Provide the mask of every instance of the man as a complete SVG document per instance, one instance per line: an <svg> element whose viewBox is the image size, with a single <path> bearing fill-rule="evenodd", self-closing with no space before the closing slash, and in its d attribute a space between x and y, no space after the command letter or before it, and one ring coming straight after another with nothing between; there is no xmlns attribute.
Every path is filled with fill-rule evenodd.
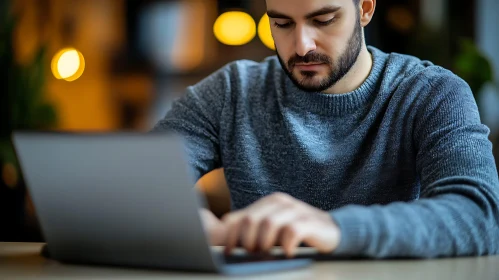
<svg viewBox="0 0 499 280"><path fill-rule="evenodd" d="M279 243L290 257L301 243L317 248L322 253L376 257L431 257L494 254L499 253L499 183L487 127L481 124L476 104L468 85L450 71L410 56L398 54L387 54L364 43L363 29L374 15L376 0L266 0L277 55L259 63L243 60L229 64L195 85L187 88L185 95L175 102L170 112L155 127L154 131L174 131L184 134L197 180L214 169L223 168L230 192L232 211L219 220L208 211L203 211L202 216L213 244L225 245L227 254L239 244L250 251L265 251Z"/></svg>

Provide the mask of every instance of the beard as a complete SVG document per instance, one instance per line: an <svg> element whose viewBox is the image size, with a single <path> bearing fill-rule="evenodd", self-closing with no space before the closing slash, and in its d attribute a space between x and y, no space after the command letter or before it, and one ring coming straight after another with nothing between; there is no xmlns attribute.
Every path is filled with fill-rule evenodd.
<svg viewBox="0 0 499 280"><path fill-rule="evenodd" d="M354 30L348 42L347 48L340 56L337 61L335 61L327 55L311 52L302 57L302 56L295 55L289 59L287 63L284 63L283 59L276 50L279 61L284 71L294 84L300 89L307 92L322 92L333 86L347 74L356 62L361 51L362 45L362 31L359 17ZM329 70L327 76L318 81L314 81L313 78L319 74L315 71L300 71L302 78L296 77L293 73L294 66L298 63L322 63L328 66Z"/></svg>

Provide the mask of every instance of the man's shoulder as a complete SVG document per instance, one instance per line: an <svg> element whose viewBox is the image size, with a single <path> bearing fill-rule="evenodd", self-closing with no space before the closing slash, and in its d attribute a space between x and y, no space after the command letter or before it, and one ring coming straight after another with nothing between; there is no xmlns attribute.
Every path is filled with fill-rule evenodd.
<svg viewBox="0 0 499 280"><path fill-rule="evenodd" d="M467 111L476 111L475 99L471 90L467 82L447 68L435 64L430 61L406 54L394 53L386 54L387 60L385 68L385 75L382 88L385 92L390 92L389 96L397 97L392 100L399 100L403 106L410 104L410 108L416 112L429 112L434 111L435 106L444 106L458 108L465 106Z"/></svg>
<svg viewBox="0 0 499 280"><path fill-rule="evenodd" d="M251 78L255 76L259 76L272 73L277 70L279 70L280 65L277 56L269 56L260 61L258 61L247 59L243 59L235 60L223 66L220 70L229 73L232 78L246 79Z"/></svg>
<svg viewBox="0 0 499 280"><path fill-rule="evenodd" d="M275 57L270 56L265 58L261 62L247 59L241 59L232 61L225 64L220 67L194 85L192 86L196 89L205 89L210 87L214 87L218 88L222 87L227 89L226 92L231 92L240 88L246 88L248 84L254 86L263 83L267 77L272 76L272 73L276 71L276 63L279 64L278 59Z"/></svg>
<svg viewBox="0 0 499 280"><path fill-rule="evenodd" d="M411 89L419 86L430 90L444 86L468 88L468 84L461 78L450 70L442 66L435 64L431 61L420 58L413 55L394 52L385 53L375 48L370 48L376 53L386 56L385 79L389 81L388 84L398 87L402 85L410 85Z"/></svg>
<svg viewBox="0 0 499 280"><path fill-rule="evenodd" d="M260 61L257 61L246 59L235 60L224 65L195 86L199 88L206 88L206 86L212 87L216 86L224 92L231 95L246 95L249 93L259 92L265 87L274 87L276 83L275 82L281 75L282 69L277 57L273 56L269 56Z"/></svg>
<svg viewBox="0 0 499 280"><path fill-rule="evenodd" d="M224 95L230 99L234 97L240 98L262 93L265 88L277 86L275 82L280 76L279 72L280 63L276 57L267 57L259 62L247 59L234 60L222 66L195 84L189 87L189 89L200 94L206 94L210 93L217 96Z"/></svg>
<svg viewBox="0 0 499 280"><path fill-rule="evenodd" d="M464 81L449 69L439 65L435 64L431 61L408 54L404 54L395 52L388 53L387 66L390 70L390 72L397 73L398 75L403 74L404 78L413 82L418 81L430 83L441 82L443 81L453 83L463 83Z"/></svg>

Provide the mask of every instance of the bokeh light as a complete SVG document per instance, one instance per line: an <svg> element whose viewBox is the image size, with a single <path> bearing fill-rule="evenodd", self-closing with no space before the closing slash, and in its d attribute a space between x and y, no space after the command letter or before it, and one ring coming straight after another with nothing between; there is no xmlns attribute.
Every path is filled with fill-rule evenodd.
<svg viewBox="0 0 499 280"><path fill-rule="evenodd" d="M258 25L258 34L260 39L265 46L273 50L275 50L275 46L273 38L271 33L271 29L268 15L264 13L264 15L261 19Z"/></svg>
<svg viewBox="0 0 499 280"><path fill-rule="evenodd" d="M18 173L16 168L13 164L9 163L6 163L2 168L2 179L5 185L13 189L17 187L18 181Z"/></svg>
<svg viewBox="0 0 499 280"><path fill-rule="evenodd" d="M416 20L411 12L408 7L402 6L395 6L388 9L387 14L387 21L390 27L402 33L408 34L416 25Z"/></svg>
<svg viewBox="0 0 499 280"><path fill-rule="evenodd" d="M219 16L215 23L213 28L215 36L220 42L227 45L231 45L235 46L239 45L243 45L251 41L256 35L256 24L252 17L248 14L243 12L237 11L232 11L230 12L226 12Z"/></svg>
<svg viewBox="0 0 499 280"><path fill-rule="evenodd" d="M73 48L66 48L61 50L53 57L51 65L52 72L54 76L58 79L62 79L68 81L73 81L79 78L83 74L85 67L85 61L83 55L77 50Z"/></svg>

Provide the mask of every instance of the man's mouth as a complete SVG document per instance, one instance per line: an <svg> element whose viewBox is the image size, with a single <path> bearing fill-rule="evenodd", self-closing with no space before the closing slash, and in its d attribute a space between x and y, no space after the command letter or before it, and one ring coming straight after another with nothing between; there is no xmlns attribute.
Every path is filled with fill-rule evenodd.
<svg viewBox="0 0 499 280"><path fill-rule="evenodd" d="M317 70L321 67L324 66L324 63L320 63L314 62L316 63L299 63L295 64L295 67L302 71L312 71Z"/></svg>

